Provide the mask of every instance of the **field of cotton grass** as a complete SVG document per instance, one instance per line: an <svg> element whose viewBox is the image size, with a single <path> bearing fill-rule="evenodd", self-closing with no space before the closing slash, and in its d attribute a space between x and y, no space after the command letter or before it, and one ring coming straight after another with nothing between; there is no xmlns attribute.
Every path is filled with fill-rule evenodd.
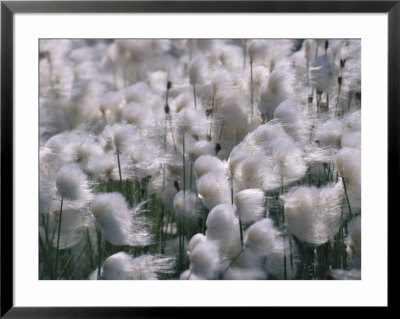
<svg viewBox="0 0 400 319"><path fill-rule="evenodd" d="M41 39L39 46L40 143L39 254L39 278L47 280L67 279L114 280L164 279L181 280L250 280L269 279L288 280L361 279L361 41L352 39L189 39L121 39L113 40Z"/></svg>

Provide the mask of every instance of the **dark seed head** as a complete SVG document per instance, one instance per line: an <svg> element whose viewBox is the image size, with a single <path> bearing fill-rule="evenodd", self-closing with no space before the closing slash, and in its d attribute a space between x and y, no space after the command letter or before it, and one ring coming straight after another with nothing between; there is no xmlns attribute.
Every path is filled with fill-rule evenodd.
<svg viewBox="0 0 400 319"><path fill-rule="evenodd" d="M339 76L338 79L338 84L341 85L342 85L342 80L343 82L342 76Z"/></svg>
<svg viewBox="0 0 400 319"><path fill-rule="evenodd" d="M221 149L221 146L218 142L215 147L215 151L217 155L218 153Z"/></svg>
<svg viewBox="0 0 400 319"><path fill-rule="evenodd" d="M168 81L167 84L167 90L170 90L172 86L172 82L170 81Z"/></svg>
<svg viewBox="0 0 400 319"><path fill-rule="evenodd" d="M344 68L345 66L346 59L340 59L340 68Z"/></svg>
<svg viewBox="0 0 400 319"><path fill-rule="evenodd" d="M164 108L164 112L167 114L169 114L170 110L169 106L167 103Z"/></svg>
<svg viewBox="0 0 400 319"><path fill-rule="evenodd" d="M211 115L212 113L212 108L208 108L205 110L206 114L207 117Z"/></svg>
<svg viewBox="0 0 400 319"><path fill-rule="evenodd" d="M178 181L174 181L174 186L177 191L178 193L179 191L180 190Z"/></svg>
<svg viewBox="0 0 400 319"><path fill-rule="evenodd" d="M325 50L327 50L329 45L329 41L327 39L325 42Z"/></svg>
<svg viewBox="0 0 400 319"><path fill-rule="evenodd" d="M313 100L313 95L309 95L308 98L308 103L311 104L312 104Z"/></svg>

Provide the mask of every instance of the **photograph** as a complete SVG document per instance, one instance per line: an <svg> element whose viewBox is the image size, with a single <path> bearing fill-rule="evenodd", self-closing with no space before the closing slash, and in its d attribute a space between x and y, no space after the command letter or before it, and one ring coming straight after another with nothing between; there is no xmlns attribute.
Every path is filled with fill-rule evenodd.
<svg viewBox="0 0 400 319"><path fill-rule="evenodd" d="M39 210L38 214L39 280L361 280L361 61L362 39L355 38L39 38L38 43L38 110L39 114L38 149Z"/></svg>

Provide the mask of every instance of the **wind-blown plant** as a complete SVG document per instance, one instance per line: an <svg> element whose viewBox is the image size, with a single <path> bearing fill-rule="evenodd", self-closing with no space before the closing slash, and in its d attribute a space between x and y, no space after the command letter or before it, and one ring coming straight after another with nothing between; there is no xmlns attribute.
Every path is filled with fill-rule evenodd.
<svg viewBox="0 0 400 319"><path fill-rule="evenodd" d="M42 39L40 43L39 156L39 235L39 279L141 280L146 279L216 280L307 279L361 279L361 41L354 39L187 39L166 39L70 40Z"/></svg>

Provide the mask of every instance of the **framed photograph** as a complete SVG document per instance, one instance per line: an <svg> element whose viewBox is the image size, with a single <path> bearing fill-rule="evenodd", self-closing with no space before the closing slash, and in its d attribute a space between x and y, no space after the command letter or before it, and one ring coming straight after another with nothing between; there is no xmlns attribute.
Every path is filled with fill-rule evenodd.
<svg viewBox="0 0 400 319"><path fill-rule="evenodd" d="M17 1L1 1L1 316L6 318L37 317L119 318L188 316L193 309L204 314L211 309L221 316L228 306L243 312L250 307L285 307L298 310L314 307L377 307L389 309L389 211L395 210L394 186L398 181L399 31L400 5L398 1Z"/></svg>

